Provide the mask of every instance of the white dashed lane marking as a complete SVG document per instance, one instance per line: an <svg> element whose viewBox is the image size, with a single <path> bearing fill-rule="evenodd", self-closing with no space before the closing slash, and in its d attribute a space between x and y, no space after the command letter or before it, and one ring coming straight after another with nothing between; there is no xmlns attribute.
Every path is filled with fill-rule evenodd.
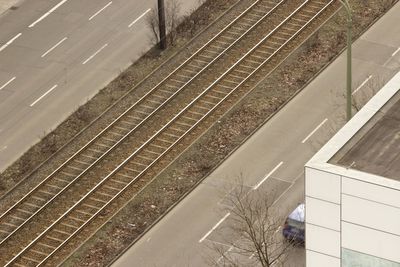
<svg viewBox="0 0 400 267"><path fill-rule="evenodd" d="M55 85L46 92L31 104L30 107L32 107L43 98L57 87L58 86L57 84Z"/></svg>
<svg viewBox="0 0 400 267"><path fill-rule="evenodd" d="M58 46L63 42L68 39L66 38L68 37L64 37L64 38L48 50L41 56L43 58L44 57Z"/></svg>
<svg viewBox="0 0 400 267"><path fill-rule="evenodd" d="M220 224L230 215L230 212L228 212L224 217L213 226L211 230L206 233L199 241L199 243L203 242Z"/></svg>
<svg viewBox="0 0 400 267"><path fill-rule="evenodd" d="M128 26L129 28L135 24L137 22L149 12L151 11L151 8L148 9L136 19L130 24Z"/></svg>
<svg viewBox="0 0 400 267"><path fill-rule="evenodd" d="M112 4L112 1L110 1L110 2L94 14L88 19L90 21L91 20L105 9Z"/></svg>
<svg viewBox="0 0 400 267"><path fill-rule="evenodd" d="M305 143L319 128L323 126L323 124L325 124L328 119L326 118L310 133L306 138L305 137L301 143Z"/></svg>
<svg viewBox="0 0 400 267"><path fill-rule="evenodd" d="M22 33L18 33L18 34L8 41L7 43L0 47L0 51L4 50L6 47L7 47L19 37L23 34Z"/></svg>
<svg viewBox="0 0 400 267"><path fill-rule="evenodd" d="M58 8L66 2L69 0L63 0L47 12L34 22L27 27L31 28L35 26L35 25L52 13Z"/></svg>
<svg viewBox="0 0 400 267"><path fill-rule="evenodd" d="M84 65L97 55L99 53L107 46L109 45L107 44L104 45L99 49L92 55L88 58L82 63Z"/></svg>
<svg viewBox="0 0 400 267"><path fill-rule="evenodd" d="M11 83L13 81L17 78L15 77L12 78L3 85L0 87L0 91L1 90Z"/></svg>
<svg viewBox="0 0 400 267"><path fill-rule="evenodd" d="M360 90L372 77L372 75L371 75L367 78L365 78L367 79L363 81L356 89L356 90L353 91L352 95L356 94L356 92Z"/></svg>
<svg viewBox="0 0 400 267"><path fill-rule="evenodd" d="M260 182L252 188L254 189L252 190L255 190L259 188L275 171L283 164L283 161L282 161L276 165Z"/></svg>

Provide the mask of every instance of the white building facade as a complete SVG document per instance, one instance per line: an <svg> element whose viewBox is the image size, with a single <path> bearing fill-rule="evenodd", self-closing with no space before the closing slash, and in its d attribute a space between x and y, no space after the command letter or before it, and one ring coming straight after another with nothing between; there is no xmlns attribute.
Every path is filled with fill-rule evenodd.
<svg viewBox="0 0 400 267"><path fill-rule="evenodd" d="M351 162L347 167L330 161L344 146L349 144L351 139L368 123L373 121L374 116L381 112L388 102L400 97L400 73L394 76L352 119L305 165L306 254L306 267L347 267L351 266L368 267L400 267L400 173L387 177L358 169L352 167L355 162ZM382 146L393 146L398 137L400 141L400 131L396 130L395 136L389 145L383 142ZM377 154L375 160L385 160L384 155ZM398 146L398 154L397 159L400 165L400 146Z"/></svg>

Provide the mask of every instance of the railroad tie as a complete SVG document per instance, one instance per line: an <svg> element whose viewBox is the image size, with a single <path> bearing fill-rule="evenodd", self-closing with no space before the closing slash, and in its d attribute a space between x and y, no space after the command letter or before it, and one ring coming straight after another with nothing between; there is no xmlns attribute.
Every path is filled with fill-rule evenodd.
<svg viewBox="0 0 400 267"><path fill-rule="evenodd" d="M80 164L86 165L90 165L91 164L80 160L74 159L74 161Z"/></svg>
<svg viewBox="0 0 400 267"><path fill-rule="evenodd" d="M93 209L99 210L101 208L85 203L81 204L84 206L86 206ZM112 188L113 189L117 191L121 191L120 190L106 185L104 187Z"/></svg>
<svg viewBox="0 0 400 267"><path fill-rule="evenodd" d="M25 205L30 206L35 208L39 208L41 207L33 203L28 202L24 202Z"/></svg>
<svg viewBox="0 0 400 267"><path fill-rule="evenodd" d="M68 218L69 218L78 222L82 222L83 223L87 221L82 219L81 219L74 216L69 215Z"/></svg>
<svg viewBox="0 0 400 267"><path fill-rule="evenodd" d="M8 226L9 226L13 228L17 228L19 226L10 223L8 222L4 222L0 223Z"/></svg>
<svg viewBox="0 0 400 267"><path fill-rule="evenodd" d="M91 217L93 214L86 212L82 210L74 210L77 212ZM98 193L100 192L95 192Z"/></svg>
<svg viewBox="0 0 400 267"><path fill-rule="evenodd" d="M64 171L61 171L61 173L67 176L71 177L75 177L77 176Z"/></svg>
<svg viewBox="0 0 400 267"><path fill-rule="evenodd" d="M23 209L17 208L16 210L27 214L30 215L34 214L33 213L25 210Z"/></svg>
<svg viewBox="0 0 400 267"><path fill-rule="evenodd" d="M76 229L78 229L78 227L64 222L61 222L60 224L67 227L71 228L75 230Z"/></svg>
<svg viewBox="0 0 400 267"><path fill-rule="evenodd" d="M22 256L21 258L28 261L34 262L39 264L41 261L39 260L34 259L26 256Z"/></svg>
<svg viewBox="0 0 400 267"><path fill-rule="evenodd" d="M39 197L35 196L31 196L31 198L44 202L46 201L46 199Z"/></svg>
<svg viewBox="0 0 400 267"><path fill-rule="evenodd" d="M46 244L42 242L38 242L37 244L41 246L49 248L53 250L57 248L56 247Z"/></svg>
<svg viewBox="0 0 400 267"><path fill-rule="evenodd" d="M115 179L110 179L110 181L120 184L124 186L128 185L127 184L126 182L123 182L119 180ZM103 200L101 201L105 203L108 201L103 201Z"/></svg>
<svg viewBox="0 0 400 267"><path fill-rule="evenodd" d="M130 168L126 166L123 168L125 169L132 172L139 173L140 173L140 171Z"/></svg>
<svg viewBox="0 0 400 267"><path fill-rule="evenodd" d="M43 256L47 256L48 254L34 249L30 249L30 251L36 254L42 255Z"/></svg>
<svg viewBox="0 0 400 267"><path fill-rule="evenodd" d="M89 199L97 202L103 203L107 203L108 202L101 199L97 198L91 196L90 198L89 196Z"/></svg>
<svg viewBox="0 0 400 267"><path fill-rule="evenodd" d="M72 234L61 230L55 229L53 229L53 231L63 234L69 236Z"/></svg>
<svg viewBox="0 0 400 267"><path fill-rule="evenodd" d="M10 216L11 218L22 221L24 221L26 220L17 216L11 215Z"/></svg>
<svg viewBox="0 0 400 267"><path fill-rule="evenodd" d="M60 239L49 235L44 236L48 239L62 243L64 241Z"/></svg>

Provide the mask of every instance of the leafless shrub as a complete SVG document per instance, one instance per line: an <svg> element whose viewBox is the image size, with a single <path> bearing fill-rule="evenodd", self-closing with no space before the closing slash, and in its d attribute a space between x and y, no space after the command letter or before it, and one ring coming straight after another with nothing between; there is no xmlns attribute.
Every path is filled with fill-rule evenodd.
<svg viewBox="0 0 400 267"><path fill-rule="evenodd" d="M280 229L284 221L277 210L273 206L273 197L262 192L250 189L239 178L239 184L229 191L226 195L227 203L226 201L227 210L230 214L223 229L224 234L222 238L225 245L218 243L211 245L211 249L218 257L212 257L207 261L213 266L262 266L266 267L273 266L282 266L286 259L287 254L292 247L291 243L286 241L282 236Z"/></svg>
<svg viewBox="0 0 400 267"><path fill-rule="evenodd" d="M177 31L177 27L180 22L179 16L181 9L180 3L176 0L167 0L165 4L165 18L166 22L167 40L170 45L174 45L176 42L178 36ZM159 29L158 8L156 5L149 13L146 18L146 23L152 32L151 37L151 41L154 45L160 42Z"/></svg>

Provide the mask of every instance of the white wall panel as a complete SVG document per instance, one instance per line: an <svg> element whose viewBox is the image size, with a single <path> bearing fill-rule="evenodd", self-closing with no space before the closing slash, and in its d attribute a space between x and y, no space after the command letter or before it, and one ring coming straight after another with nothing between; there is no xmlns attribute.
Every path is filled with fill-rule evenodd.
<svg viewBox="0 0 400 267"><path fill-rule="evenodd" d="M342 195L342 220L354 223L372 228L383 231L396 234L400 236L400 208L398 208L370 201L356 197L344 195Z"/></svg>
<svg viewBox="0 0 400 267"><path fill-rule="evenodd" d="M340 204L340 189L341 191L340 182L340 176L333 174L313 169L307 167L305 171L306 172L305 185L305 192L306 196L310 196L324 200L329 201Z"/></svg>
<svg viewBox="0 0 400 267"><path fill-rule="evenodd" d="M306 222L325 227L335 230L340 231L340 205L308 197L306 197Z"/></svg>
<svg viewBox="0 0 400 267"><path fill-rule="evenodd" d="M336 257L340 257L340 252L341 248L340 243L340 232L321 227L306 223L306 249L308 249Z"/></svg>
<svg viewBox="0 0 400 267"><path fill-rule="evenodd" d="M373 200L379 202L398 207L400 208L400 191L377 185L345 177L342 177L342 192L351 195Z"/></svg>
<svg viewBox="0 0 400 267"><path fill-rule="evenodd" d="M349 249L374 256L400 263L400 255L399 251L400 245L400 236L395 235L386 233L368 228L356 225L350 223L342 222L342 247Z"/></svg>
<svg viewBox="0 0 400 267"><path fill-rule="evenodd" d="M306 263L307 267L322 267L320 266L327 267L340 267L340 259L335 257L330 256L323 254L317 253L313 251L307 250L306 253Z"/></svg>

